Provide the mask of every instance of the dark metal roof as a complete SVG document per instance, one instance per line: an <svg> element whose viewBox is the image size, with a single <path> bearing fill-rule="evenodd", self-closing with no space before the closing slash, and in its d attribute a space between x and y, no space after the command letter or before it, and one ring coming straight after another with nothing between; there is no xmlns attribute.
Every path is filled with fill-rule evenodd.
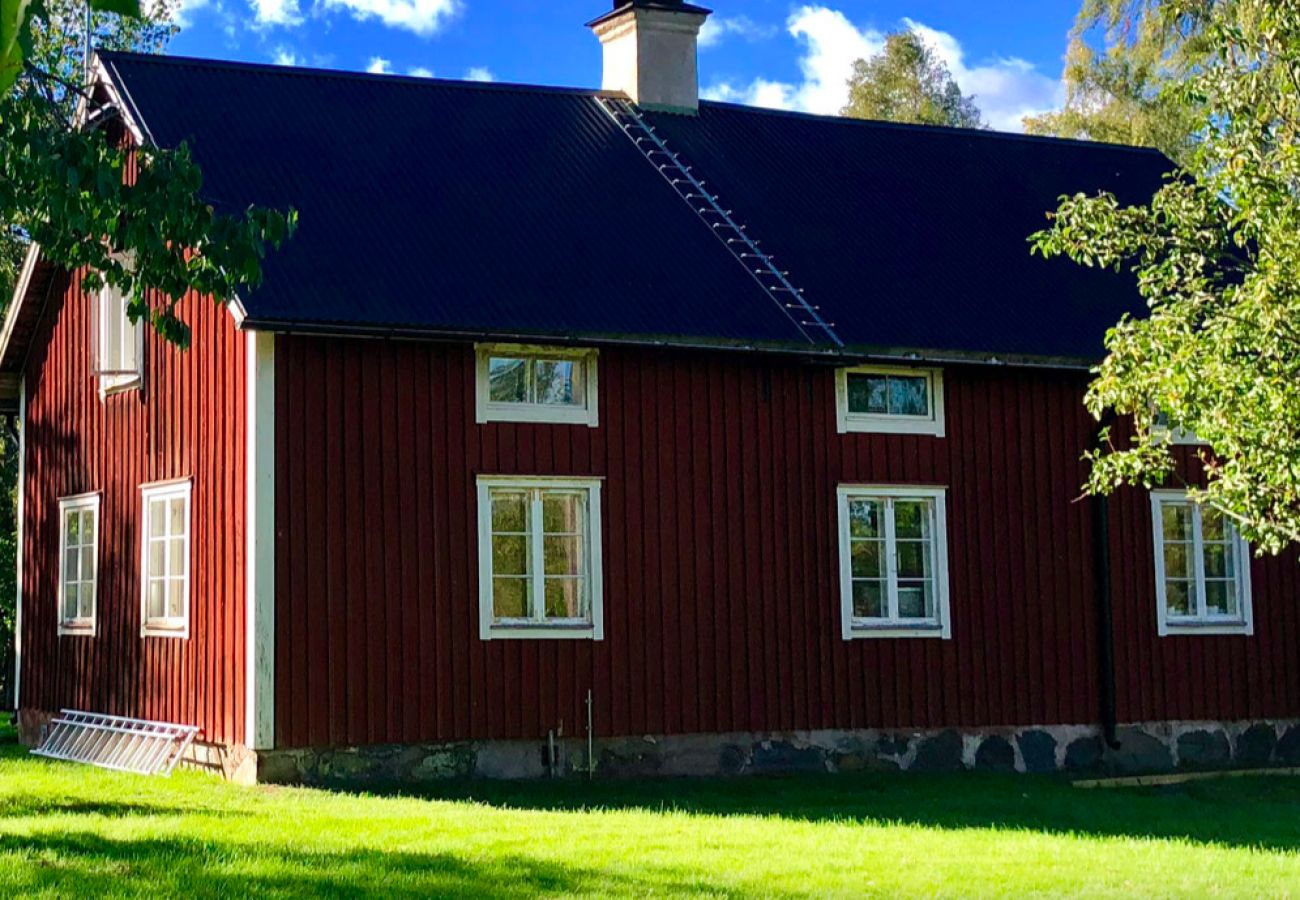
<svg viewBox="0 0 1300 900"><path fill-rule="evenodd" d="M188 141L205 174L204 196L232 210L253 203L298 208L300 232L266 261L264 286L243 299L249 325L294 330L351 330L781 347L816 351L785 316L601 109L596 92L376 76L106 52L102 58L137 123L161 146ZM705 102L698 117L646 114L660 132L773 254L848 344L860 350L1081 360L1099 356L1103 332L1125 311L1141 309L1131 279L1030 256L1026 239L1062 193L1108 189L1130 202L1148 198L1172 164L1158 153L1103 145L787 114Z"/></svg>

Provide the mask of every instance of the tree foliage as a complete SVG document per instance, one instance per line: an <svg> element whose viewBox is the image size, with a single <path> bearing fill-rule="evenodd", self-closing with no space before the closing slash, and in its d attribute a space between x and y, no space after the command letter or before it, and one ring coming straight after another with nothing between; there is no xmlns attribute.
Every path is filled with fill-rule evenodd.
<svg viewBox="0 0 1300 900"><path fill-rule="evenodd" d="M1162 88L1186 80L1203 66L1212 50L1202 26L1217 0L1176 4L1177 11L1165 0L1084 0L1070 37L1064 73L1066 100L1061 109L1024 120L1026 132L1158 148L1180 163L1191 149L1192 135L1201 116L1199 105Z"/></svg>
<svg viewBox="0 0 1300 900"><path fill-rule="evenodd" d="M1233 0L1212 5L1174 0L1165 13L1172 17L1197 16L1208 50L1204 64L1184 83L1169 86L1169 100L1196 110L1200 121L1182 175L1170 178L1149 205L1124 208L1110 195L1064 198L1048 229L1032 237L1037 250L1088 265L1133 269L1150 312L1145 318L1124 318L1106 337L1108 353L1090 387L1086 403L1095 416L1108 409L1133 418L1132 440L1108 444L1093 455L1089 489L1102 493L1126 482L1152 486L1174 476L1168 441L1151 424L1152 409L1164 412L1171 427L1194 433L1212 449L1202 454L1209 487L1193 494L1227 513L1255 546L1272 553L1300 539L1300 239L1300 0Z"/></svg>
<svg viewBox="0 0 1300 900"><path fill-rule="evenodd" d="M888 34L883 51L874 57L856 61L849 82L849 101L840 114L850 117L909 123L971 128L985 127L973 96L964 96L943 62L915 31L910 29Z"/></svg>

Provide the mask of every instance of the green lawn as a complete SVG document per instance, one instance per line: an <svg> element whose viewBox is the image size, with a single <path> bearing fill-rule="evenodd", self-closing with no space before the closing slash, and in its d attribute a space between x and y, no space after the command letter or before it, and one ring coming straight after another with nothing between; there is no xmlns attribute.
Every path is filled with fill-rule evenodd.
<svg viewBox="0 0 1300 900"><path fill-rule="evenodd" d="M1265 777L1200 782L1171 788L1082 791L1050 777L847 776L621 783L457 784L437 788L422 796L375 796L302 789L233 787L201 774L181 772L168 779L147 778L31 759L13 743L0 747L0 896L136 894L243 895L375 895L733 894L1156 895L1300 896L1300 779Z"/></svg>

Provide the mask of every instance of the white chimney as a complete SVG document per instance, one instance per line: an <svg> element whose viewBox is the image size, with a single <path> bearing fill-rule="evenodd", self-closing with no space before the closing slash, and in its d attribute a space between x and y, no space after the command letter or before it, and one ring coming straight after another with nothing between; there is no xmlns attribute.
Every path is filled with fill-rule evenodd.
<svg viewBox="0 0 1300 900"><path fill-rule="evenodd" d="M698 112L699 93L697 59L697 41L699 30L712 11L678 0L615 0L614 10L588 23L603 45L603 89L624 92L642 108L693 114Z"/></svg>

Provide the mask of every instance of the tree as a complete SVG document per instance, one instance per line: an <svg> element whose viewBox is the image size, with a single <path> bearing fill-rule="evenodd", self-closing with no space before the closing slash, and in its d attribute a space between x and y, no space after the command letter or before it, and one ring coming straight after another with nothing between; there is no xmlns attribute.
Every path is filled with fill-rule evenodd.
<svg viewBox="0 0 1300 900"><path fill-rule="evenodd" d="M1171 5L1163 0L1084 0L1070 37L1064 73L1066 99L1062 109L1023 120L1028 133L1155 147L1181 163L1191 147L1191 136L1201 115L1197 103L1187 103L1162 88L1186 80L1205 63L1211 49L1201 26L1216 0L1177 4L1181 11L1171 15ZM1098 40L1102 45L1100 51L1092 45Z"/></svg>
<svg viewBox="0 0 1300 900"><path fill-rule="evenodd" d="M964 96L945 65L915 31L908 29L888 35L882 52L869 60L856 60L849 83L849 101L840 113L848 117L970 128L985 127L973 96Z"/></svg>
<svg viewBox="0 0 1300 900"><path fill-rule="evenodd" d="M1152 486L1175 476L1170 448L1160 430L1151 428L1152 410L1162 411L1171 427L1193 433L1212 448L1201 455L1209 486L1192 494L1227 514L1260 550L1275 553L1300 538L1300 240L1300 0L1233 0L1212 5L1176 0L1166 10L1169 16L1197 16L1209 51L1204 64L1185 84L1168 86L1169 100L1198 110L1197 136L1182 173L1168 180L1148 205L1121 208L1112 195L1065 197L1049 228L1032 237L1035 249L1049 256L1064 255L1083 265L1133 269L1150 313L1144 318L1125 317L1106 337L1107 354L1088 390L1087 405L1095 416L1108 409L1132 419L1132 437L1107 441L1094 453L1088 489L1103 493L1125 483Z"/></svg>

